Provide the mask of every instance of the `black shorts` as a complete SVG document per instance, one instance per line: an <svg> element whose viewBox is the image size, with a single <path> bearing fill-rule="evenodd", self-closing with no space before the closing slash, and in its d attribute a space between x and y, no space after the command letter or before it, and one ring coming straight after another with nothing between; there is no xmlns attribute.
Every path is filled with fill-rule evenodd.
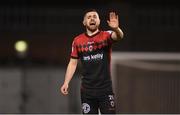
<svg viewBox="0 0 180 115"><path fill-rule="evenodd" d="M103 95L96 95L98 96L94 95L88 94L85 92L81 91L81 97L82 109L82 113L85 114L98 114L98 110L101 112L99 113L106 114L115 114L116 112L115 113L115 108L114 95L112 91L108 92L110 91L108 91L104 93L101 94Z"/></svg>

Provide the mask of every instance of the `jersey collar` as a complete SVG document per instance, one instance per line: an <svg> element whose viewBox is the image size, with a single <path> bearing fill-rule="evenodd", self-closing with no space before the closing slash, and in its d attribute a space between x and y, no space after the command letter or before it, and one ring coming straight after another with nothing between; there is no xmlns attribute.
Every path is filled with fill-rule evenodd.
<svg viewBox="0 0 180 115"><path fill-rule="evenodd" d="M92 38L100 33L102 31L99 30L98 32L91 36L88 35L86 31L85 34L88 38Z"/></svg>

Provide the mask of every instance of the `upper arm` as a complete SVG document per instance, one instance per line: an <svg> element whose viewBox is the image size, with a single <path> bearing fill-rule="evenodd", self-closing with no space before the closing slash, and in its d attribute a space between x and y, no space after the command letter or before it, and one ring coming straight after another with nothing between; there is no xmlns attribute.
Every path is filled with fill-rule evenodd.
<svg viewBox="0 0 180 115"><path fill-rule="evenodd" d="M111 37L112 39L116 41L117 40L117 36L115 32L112 32Z"/></svg>
<svg viewBox="0 0 180 115"><path fill-rule="evenodd" d="M115 33L111 30L107 31L108 33L107 35L108 43L111 44L118 41L115 39L117 37L113 34Z"/></svg>

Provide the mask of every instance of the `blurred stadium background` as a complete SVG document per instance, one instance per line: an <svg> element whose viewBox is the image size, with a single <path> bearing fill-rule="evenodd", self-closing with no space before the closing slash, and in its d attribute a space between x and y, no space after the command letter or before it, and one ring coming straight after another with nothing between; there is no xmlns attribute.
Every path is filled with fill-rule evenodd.
<svg viewBox="0 0 180 115"><path fill-rule="evenodd" d="M74 37L84 31L82 24L83 11L88 8L95 8L99 11L101 20L101 28L107 30L109 29L106 22L109 11L114 10L119 13L120 25L125 34L125 39L113 46L112 70L114 86L116 94L117 103L117 113L180 113L180 52L180 35L180 8L178 3L174 0L165 1L159 0L150 0L146 1L140 0L132 1L134 0L90 0L62 1L52 0L48 1L38 0L7 0L5 1L0 1L0 113L61 113L59 114L81 113L80 108L79 85L79 73L80 69L78 68L70 85L70 93L67 97L60 95L59 88L63 82L65 72L70 56L71 44ZM14 47L16 42L20 40L27 42L27 51L23 52L17 52Z"/></svg>

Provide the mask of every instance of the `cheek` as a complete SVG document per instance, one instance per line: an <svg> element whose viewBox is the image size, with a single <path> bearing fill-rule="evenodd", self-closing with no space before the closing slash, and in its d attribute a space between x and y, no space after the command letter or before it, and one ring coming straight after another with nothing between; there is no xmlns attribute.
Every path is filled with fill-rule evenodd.
<svg viewBox="0 0 180 115"><path fill-rule="evenodd" d="M97 25L100 25L100 21L97 21Z"/></svg>
<svg viewBox="0 0 180 115"><path fill-rule="evenodd" d="M86 25L89 25L89 22L91 21L87 20L86 23Z"/></svg>

